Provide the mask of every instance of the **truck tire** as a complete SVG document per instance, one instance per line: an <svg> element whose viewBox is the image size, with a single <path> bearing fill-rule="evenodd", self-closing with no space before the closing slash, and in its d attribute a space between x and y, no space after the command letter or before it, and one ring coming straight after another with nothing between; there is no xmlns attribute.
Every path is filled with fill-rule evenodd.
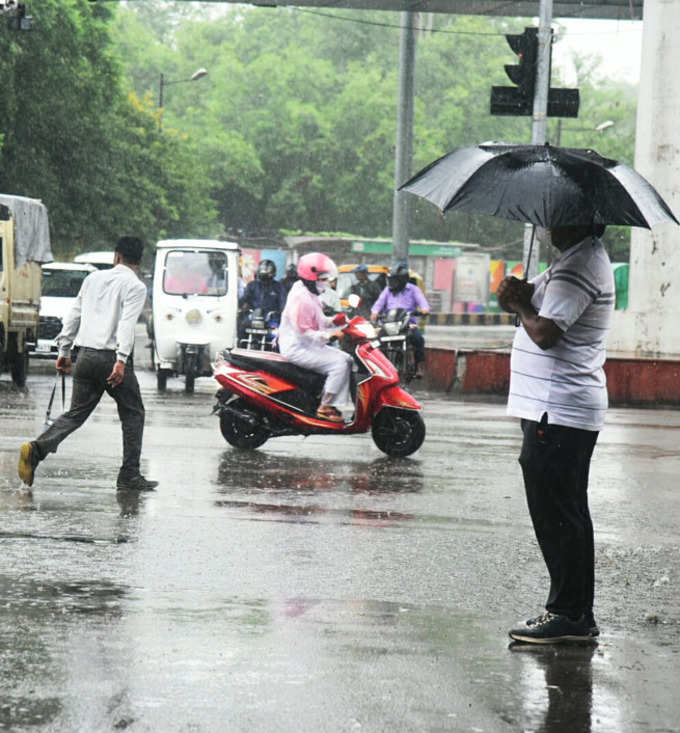
<svg viewBox="0 0 680 733"><path fill-rule="evenodd" d="M156 373L157 379L157 388L159 392L165 392L167 388L167 383L168 371L160 368L159 367Z"/></svg>
<svg viewBox="0 0 680 733"><path fill-rule="evenodd" d="M18 352L16 337L10 336L8 355L8 359L10 366L10 371L13 382L18 387L25 387L28 372L29 360L28 351Z"/></svg>

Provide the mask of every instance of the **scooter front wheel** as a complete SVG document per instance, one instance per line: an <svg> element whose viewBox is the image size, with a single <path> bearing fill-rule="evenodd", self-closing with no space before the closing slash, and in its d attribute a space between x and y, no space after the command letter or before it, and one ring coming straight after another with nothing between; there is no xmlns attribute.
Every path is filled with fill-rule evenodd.
<svg viewBox="0 0 680 733"><path fill-rule="evenodd" d="M372 437L377 447L386 454L393 457L404 457L410 455L420 448L425 438L425 425L420 413L412 410L384 407L374 418L372 428Z"/></svg>
<svg viewBox="0 0 680 733"><path fill-rule="evenodd" d="M270 432L266 428L260 424L253 425L246 421L240 418L235 413L224 410L220 416L220 429L223 436L228 443L233 446L240 449L251 450L255 449L265 443L270 436ZM237 409L244 410L244 406L240 400L231 404Z"/></svg>

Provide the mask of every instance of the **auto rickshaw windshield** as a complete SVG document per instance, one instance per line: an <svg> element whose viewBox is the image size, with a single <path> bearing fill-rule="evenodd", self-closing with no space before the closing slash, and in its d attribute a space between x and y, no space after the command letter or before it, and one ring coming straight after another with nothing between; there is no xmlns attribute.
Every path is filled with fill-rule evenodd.
<svg viewBox="0 0 680 733"><path fill-rule="evenodd" d="M227 293L228 285L228 263L225 252L203 250L172 250L167 253L165 260L163 287L165 293L173 295L200 295L223 296Z"/></svg>

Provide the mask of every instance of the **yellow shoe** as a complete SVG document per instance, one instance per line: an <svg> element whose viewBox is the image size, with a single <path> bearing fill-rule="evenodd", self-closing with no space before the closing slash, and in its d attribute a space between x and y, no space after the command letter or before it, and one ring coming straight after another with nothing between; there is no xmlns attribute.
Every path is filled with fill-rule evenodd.
<svg viewBox="0 0 680 733"><path fill-rule="evenodd" d="M34 471L38 464L40 459L38 458L36 450L32 443L28 442L21 446L18 467L18 474L21 479L27 486L31 487L34 479Z"/></svg>

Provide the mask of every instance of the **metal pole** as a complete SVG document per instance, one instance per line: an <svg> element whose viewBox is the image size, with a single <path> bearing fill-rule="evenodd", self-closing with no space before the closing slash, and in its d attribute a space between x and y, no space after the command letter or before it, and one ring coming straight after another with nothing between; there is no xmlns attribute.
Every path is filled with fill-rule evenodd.
<svg viewBox="0 0 680 733"><path fill-rule="evenodd" d="M544 144L546 139L548 98L550 82L550 67L552 36L553 0L540 0L540 10L538 32L538 43L537 64L533 110L531 143L536 144ZM534 241L533 250L531 246L532 234L532 225L526 225L524 231L523 260L526 264L525 278L530 279L537 275L540 256L539 240Z"/></svg>
<svg viewBox="0 0 680 733"><path fill-rule="evenodd" d="M407 193L398 191L398 187L407 180L411 172L413 140L414 86L415 53L416 49L415 22L417 14L405 10L401 15L402 30L400 39L399 62L399 92L395 160L395 191L393 201L393 225L392 229L393 249L393 264L399 261L407 261L409 248L409 197Z"/></svg>

